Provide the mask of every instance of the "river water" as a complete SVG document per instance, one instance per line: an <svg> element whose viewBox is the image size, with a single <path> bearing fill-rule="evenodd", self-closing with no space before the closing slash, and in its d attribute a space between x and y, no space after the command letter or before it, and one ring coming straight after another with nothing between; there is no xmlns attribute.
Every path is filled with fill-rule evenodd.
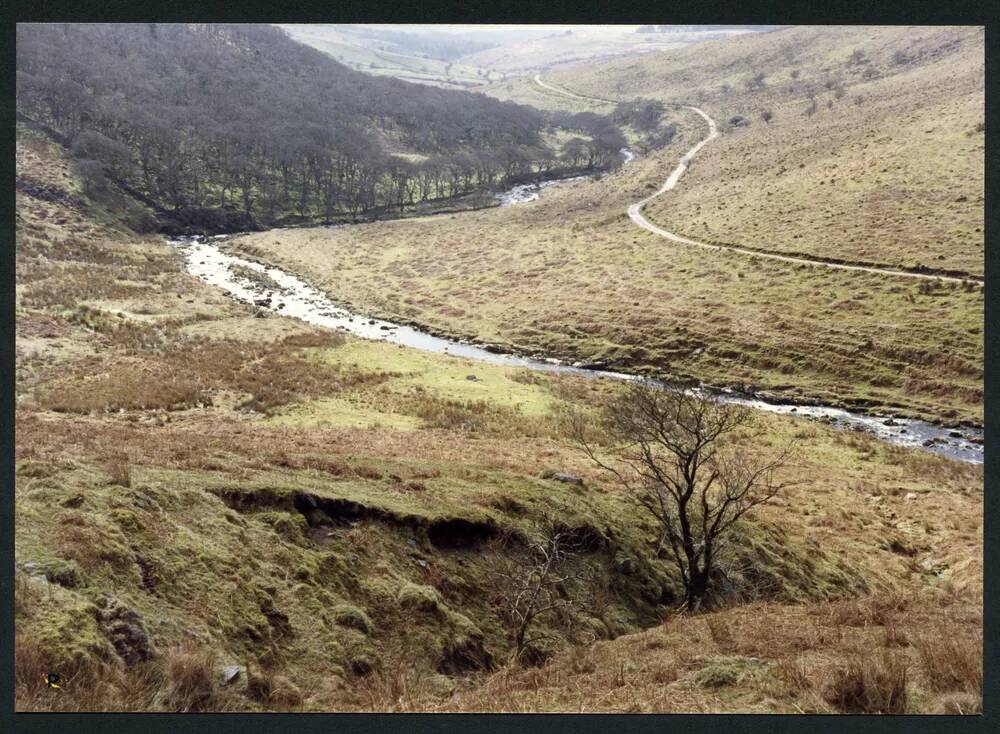
<svg viewBox="0 0 1000 734"><path fill-rule="evenodd" d="M543 190L547 188L560 186L594 178L594 175L581 175L568 178L547 180L535 183L517 185L506 191L494 195L499 202L501 207L507 207L518 204L525 203L539 199ZM619 151L623 159L622 166L626 165L634 161L638 154L627 148L623 148Z"/></svg>
<svg viewBox="0 0 1000 734"><path fill-rule="evenodd" d="M606 370L586 368L579 363L567 364L553 358L538 358L499 353L486 346L435 336L412 327L356 314L333 302L323 293L292 274L223 252L218 245L225 235L212 238L184 238L172 240L171 244L183 250L189 272L206 282L222 289L235 299L267 311L294 318L322 327L347 332L359 337L397 344L411 348L498 365L597 378L633 380L635 376ZM983 463L983 430L971 428L950 429L923 421L859 413L832 407L770 402L750 396L724 391L717 394L719 399L774 413L789 414L822 421L839 428L865 431L884 441L897 445L922 448L955 459L976 463ZM270 289L233 271L238 265L267 275L277 286Z"/></svg>

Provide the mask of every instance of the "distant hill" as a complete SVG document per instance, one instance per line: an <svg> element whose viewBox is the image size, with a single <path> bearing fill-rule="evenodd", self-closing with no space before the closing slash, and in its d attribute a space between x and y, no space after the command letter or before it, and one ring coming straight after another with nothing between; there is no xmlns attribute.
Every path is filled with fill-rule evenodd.
<svg viewBox="0 0 1000 734"><path fill-rule="evenodd" d="M477 94L415 85L359 73L270 26L132 24L20 24L17 33L17 107L19 115L48 129L74 151L95 190L107 177L141 194L173 227L218 230L251 228L281 221L328 219L430 199L466 194L550 164L554 156L539 136L547 121L537 110Z"/></svg>
<svg viewBox="0 0 1000 734"><path fill-rule="evenodd" d="M292 38L325 53L353 69L377 76L389 76L413 82L446 88L467 89L501 79L503 74L458 61L461 56L494 47L504 34L493 34L485 37L493 40L480 40L478 33L471 37L427 31L403 31L354 25L308 24L289 24L279 26L290 34Z"/></svg>
<svg viewBox="0 0 1000 734"><path fill-rule="evenodd" d="M478 66L512 75L522 75L539 71L593 64L610 60L682 48L689 45L752 31L746 28L728 30L716 27L680 28L668 33L640 33L630 27L608 26L585 26L559 30L541 38L515 38L511 42L464 56L459 60L465 64Z"/></svg>

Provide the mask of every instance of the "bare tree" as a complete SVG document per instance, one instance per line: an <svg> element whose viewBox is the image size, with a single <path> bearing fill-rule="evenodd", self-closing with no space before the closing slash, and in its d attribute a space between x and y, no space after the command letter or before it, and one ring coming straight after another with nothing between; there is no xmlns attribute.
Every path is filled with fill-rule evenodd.
<svg viewBox="0 0 1000 734"><path fill-rule="evenodd" d="M601 447L593 443L594 430L580 413L570 417L570 433L592 461L618 479L635 502L656 521L659 528L658 550L666 551L677 567L685 589L685 604L690 611L697 611L708 593L710 581L733 528L750 510L772 499L787 483L778 480L776 472L789 459L790 446L765 459L751 454L735 440L744 429L752 427L753 416L749 408L723 403L712 397L679 390L663 389L650 383L636 381L605 404L600 425Z"/></svg>
<svg viewBox="0 0 1000 734"><path fill-rule="evenodd" d="M526 649L533 643L552 637L550 633L538 629L537 623L544 618L554 618L565 622L570 619L569 614L578 602L567 593L567 585L575 581L583 581L582 571L571 569L573 560L586 549L576 532L547 519L527 541L528 560L523 559L511 553L504 547L510 541L501 539L490 554L489 573L495 588L494 601L510 624L515 650L515 659L520 660Z"/></svg>

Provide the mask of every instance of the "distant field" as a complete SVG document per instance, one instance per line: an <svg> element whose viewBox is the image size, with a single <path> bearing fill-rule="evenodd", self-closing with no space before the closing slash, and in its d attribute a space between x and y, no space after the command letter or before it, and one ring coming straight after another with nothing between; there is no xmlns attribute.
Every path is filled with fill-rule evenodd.
<svg viewBox="0 0 1000 734"><path fill-rule="evenodd" d="M513 75L533 73L542 69L554 69L596 64L622 57L629 57L681 48L691 44L732 35L739 35L747 31L700 31L661 33L638 33L627 31L614 32L614 27L591 28L583 27L517 43L511 43L470 54L460 58L464 63L500 71Z"/></svg>
<svg viewBox="0 0 1000 734"><path fill-rule="evenodd" d="M283 26L294 39L326 53L335 59L357 70L376 75L391 76L409 81L451 88L468 88L482 85L502 78L500 73L467 63L453 63L416 54L406 54L380 49L377 40L362 44L359 39L349 34L336 34L326 26L322 31L312 30L306 25Z"/></svg>

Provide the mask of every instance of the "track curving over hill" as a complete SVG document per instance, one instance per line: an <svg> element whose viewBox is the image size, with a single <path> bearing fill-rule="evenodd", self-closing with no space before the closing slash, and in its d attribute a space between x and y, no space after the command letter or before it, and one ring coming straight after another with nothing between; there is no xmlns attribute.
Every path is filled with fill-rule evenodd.
<svg viewBox="0 0 1000 734"><path fill-rule="evenodd" d="M836 262L802 256L782 254L771 251L746 247L705 243L676 234L654 224L644 217L640 210L649 202L674 188L688 168L693 157L708 143L719 136L716 122L701 108L687 105L677 105L700 116L707 122L709 133L686 153L664 183L656 192L629 206L627 212L630 219L638 226L652 233L678 243L712 250L727 251L794 264L870 273L882 275L983 285L982 278L966 275L953 275L911 271L858 263ZM608 100L576 94L544 82L538 74L533 80L544 89L576 99L604 104L615 104Z"/></svg>

